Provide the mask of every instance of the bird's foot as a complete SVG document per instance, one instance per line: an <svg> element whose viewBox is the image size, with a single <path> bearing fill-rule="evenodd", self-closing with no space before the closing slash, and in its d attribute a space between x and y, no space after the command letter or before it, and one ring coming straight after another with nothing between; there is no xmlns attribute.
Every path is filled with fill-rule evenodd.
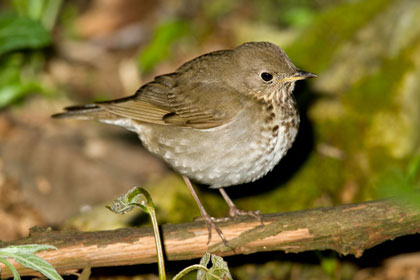
<svg viewBox="0 0 420 280"><path fill-rule="evenodd" d="M208 240L207 245L209 244L212 238L212 228L215 229L215 230L222 240L225 245L226 246L230 248L235 252L233 247L228 241L225 237L222 231L216 223L222 221L226 221L226 219L217 219L207 214L205 214L200 217L194 219L195 221L198 220L202 220L206 223L208 230Z"/></svg>
<svg viewBox="0 0 420 280"><path fill-rule="evenodd" d="M219 190L221 194L225 200L229 207L229 216L232 218L234 218L238 216L251 216L257 219L261 224L262 225L264 225L262 219L261 214L260 216L260 211L246 211L238 209L228 195L224 189L225 188L219 188Z"/></svg>
<svg viewBox="0 0 420 280"><path fill-rule="evenodd" d="M253 217L259 221L263 226L264 224L262 218L261 214L260 216L261 211L247 211L241 210L235 207L230 207L229 212L229 216L232 218L234 218L238 216L249 216Z"/></svg>

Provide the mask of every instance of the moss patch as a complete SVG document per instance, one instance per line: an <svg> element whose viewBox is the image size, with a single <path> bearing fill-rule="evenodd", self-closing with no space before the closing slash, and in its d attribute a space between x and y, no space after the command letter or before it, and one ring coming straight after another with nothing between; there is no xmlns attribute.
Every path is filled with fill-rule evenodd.
<svg viewBox="0 0 420 280"><path fill-rule="evenodd" d="M304 69L311 69L314 73L319 73L329 65L332 55L341 45L352 38L356 32L384 9L394 2L390 0L371 0L369 1L359 1L346 3L339 5L320 14L316 18L313 22L307 29L303 31L301 35L292 46L285 50L296 64Z"/></svg>
<svg viewBox="0 0 420 280"><path fill-rule="evenodd" d="M406 72L412 69L413 65L411 61L407 57L404 52L400 54L400 55L392 59L385 59L383 65L377 73L371 76L367 76L355 84L348 93L346 93L343 99L344 104L349 108L360 113L371 115L379 110L390 109L394 105L393 103L396 89L399 85L401 80Z"/></svg>

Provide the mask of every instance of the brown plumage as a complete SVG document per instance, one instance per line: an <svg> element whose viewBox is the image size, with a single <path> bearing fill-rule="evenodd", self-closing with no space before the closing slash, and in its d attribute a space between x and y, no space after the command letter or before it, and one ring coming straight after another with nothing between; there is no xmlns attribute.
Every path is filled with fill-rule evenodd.
<svg viewBox="0 0 420 280"><path fill-rule="evenodd" d="M231 215L250 214L255 216L255 212L246 212L238 210L222 188L229 186L253 181L263 176L272 169L292 145L298 130L299 117L295 101L292 93L295 81L317 76L311 73L298 70L283 51L275 45L267 42L252 42L241 45L235 49L212 52L198 57L184 64L173 73L158 76L151 82L143 86L131 97L81 106L68 107L65 112L53 116L60 118L94 119L102 122L121 126L137 133L145 146L152 152L161 157L177 171L183 175L199 206L202 214L209 227L214 227L223 239L223 235L200 203L188 179L192 179L219 189L229 205Z"/></svg>

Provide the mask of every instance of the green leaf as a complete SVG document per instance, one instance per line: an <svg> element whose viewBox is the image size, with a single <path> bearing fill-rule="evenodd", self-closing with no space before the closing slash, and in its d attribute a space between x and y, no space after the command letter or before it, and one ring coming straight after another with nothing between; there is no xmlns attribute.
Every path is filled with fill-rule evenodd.
<svg viewBox="0 0 420 280"><path fill-rule="evenodd" d="M203 257L202 257L200 261L200 265L201 265L207 268L207 267L209 263L211 258L211 254L208 252L207 251ZM197 278L198 280L205 279L204 277L208 272L209 271L199 270L197 273Z"/></svg>
<svg viewBox="0 0 420 280"><path fill-rule="evenodd" d="M202 269L199 270L197 274L197 280L220 280L218 279L228 280L232 279L232 277L229 271L227 264L228 263L223 260L223 258L216 255L212 255L209 253L207 251L205 255L204 255L200 261L200 266L207 267L211 258L212 265L207 271Z"/></svg>
<svg viewBox="0 0 420 280"><path fill-rule="evenodd" d="M34 49L44 47L51 43L51 37L47 30L43 26L41 22L30 19L26 17L18 17L4 14L0 14L0 55L11 51L29 48Z"/></svg>
<svg viewBox="0 0 420 280"><path fill-rule="evenodd" d="M232 279L227 263L223 259L223 258L216 255L211 255L211 260L213 265L209 270L209 275L210 275L209 279L223 279L225 280Z"/></svg>
<svg viewBox="0 0 420 280"><path fill-rule="evenodd" d="M42 14L46 1L44 0L14 0L12 2L15 9L18 11L19 15L27 16L30 18L37 20L41 19Z"/></svg>
<svg viewBox="0 0 420 280"><path fill-rule="evenodd" d="M105 206L110 210L115 213L120 214L124 214L132 210L135 206L139 207L150 216L152 222L155 241L158 259L159 277L160 280L166 280L166 275L164 263L163 249L160 236L158 224L156 216L154 204L150 195L144 188L138 187L134 187L118 198L113 202L111 206Z"/></svg>
<svg viewBox="0 0 420 280"><path fill-rule="evenodd" d="M139 57L139 64L142 71L147 72L151 70L157 63L164 59L168 57L170 53L170 49L173 43L180 38L186 35L189 29L188 24L184 20L177 19L173 20L170 20L164 23L157 28L155 32L155 36L147 47L143 49Z"/></svg>
<svg viewBox="0 0 420 280"><path fill-rule="evenodd" d="M62 280L62 278L57 272L53 266L41 258L36 255L30 254L18 254L14 256L15 261L27 267L40 272L45 276L50 279L57 280Z"/></svg>
<svg viewBox="0 0 420 280"><path fill-rule="evenodd" d="M34 93L45 93L45 90L37 80L39 80L31 73L35 70L33 68L40 67L37 65L43 63L33 52L31 56L31 65L27 64L25 59L27 56L22 53L16 52L0 57L0 109L17 102L24 98L26 95Z"/></svg>
<svg viewBox="0 0 420 280"><path fill-rule="evenodd" d="M111 206L105 206L110 210L115 213L120 214L124 214L130 211L135 207L139 207L145 212L149 214L149 209L154 208L153 202L150 196L147 191L142 188L134 187L128 191L124 194L119 197L113 202Z"/></svg>
<svg viewBox="0 0 420 280"><path fill-rule="evenodd" d="M62 4L62 0L12 0L13 6L20 16L24 16L42 22L44 27L51 30L56 20L59 11Z"/></svg>
<svg viewBox="0 0 420 280"><path fill-rule="evenodd" d="M12 272L14 279L15 280L19 280L21 279L19 274L16 269L15 269L11 263L4 259L0 258L0 263L6 264L4 265ZM1 273L1 267L0 269L0 275Z"/></svg>
<svg viewBox="0 0 420 280"><path fill-rule="evenodd" d="M9 254L33 254L40 251L53 249L57 250L56 246L47 245L29 244L27 245L10 246L3 248L1 248L0 251L1 252Z"/></svg>
<svg viewBox="0 0 420 280"><path fill-rule="evenodd" d="M57 280L62 280L62 278L57 272L53 266L38 256L33 254L37 252L44 250L57 249L56 247L48 245L29 244L29 245L10 246L5 248L0 248L0 261L4 263L11 270L16 280L16 276L13 270L16 270L9 267L5 261L6 258L13 258L17 262L24 266L40 272L45 276L50 279Z"/></svg>
<svg viewBox="0 0 420 280"><path fill-rule="evenodd" d="M201 259L199 264L197 265L192 265L187 267L177 274L173 279L174 280L178 280L180 279L192 271L197 270L198 270L197 275L197 280L221 279L232 279L231 277L229 278L220 278L217 276L212 274L215 272L211 269L213 268L208 269L207 267L213 257L209 252L206 252L204 256ZM215 258L215 262L220 266L220 260ZM229 273L227 266L227 265L222 269L227 269L228 273ZM224 264L227 264L222 260L224 259L220 258Z"/></svg>
<svg viewBox="0 0 420 280"><path fill-rule="evenodd" d="M37 91L42 91L41 86L35 83L31 83L23 84L19 82L17 83L11 84L1 87L0 88L0 108L3 108L19 100L30 93Z"/></svg>
<svg viewBox="0 0 420 280"><path fill-rule="evenodd" d="M21 74L24 63L25 57L22 53L17 52L15 53L6 55L0 58L0 87L14 83L21 82Z"/></svg>

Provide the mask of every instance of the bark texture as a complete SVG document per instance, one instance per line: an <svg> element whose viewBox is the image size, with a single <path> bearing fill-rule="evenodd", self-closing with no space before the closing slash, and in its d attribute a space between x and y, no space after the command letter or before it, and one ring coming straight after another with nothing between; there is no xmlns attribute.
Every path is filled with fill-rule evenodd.
<svg viewBox="0 0 420 280"><path fill-rule="evenodd" d="M392 200L382 200L369 202L285 213L263 214L264 226L250 216L218 223L234 250L226 247L214 231L212 241L207 245L207 226L202 221L175 225L165 225L161 227L167 260L182 260L200 258L206 251L223 256L238 254L250 254L256 252L279 250L296 253L311 250L334 250L344 255L353 254L359 258L364 251L387 240L420 232L420 208L403 204ZM110 231L88 232L33 230L28 238L2 244L2 246L25 244L47 244L57 246L59 250L44 251L37 254L50 263L62 274L74 273L89 264L94 267L130 265L156 262L156 250L151 227L143 228L127 228ZM38 274L18 264L14 263L22 276ZM11 277L11 272L0 263L2 271L1 278Z"/></svg>

